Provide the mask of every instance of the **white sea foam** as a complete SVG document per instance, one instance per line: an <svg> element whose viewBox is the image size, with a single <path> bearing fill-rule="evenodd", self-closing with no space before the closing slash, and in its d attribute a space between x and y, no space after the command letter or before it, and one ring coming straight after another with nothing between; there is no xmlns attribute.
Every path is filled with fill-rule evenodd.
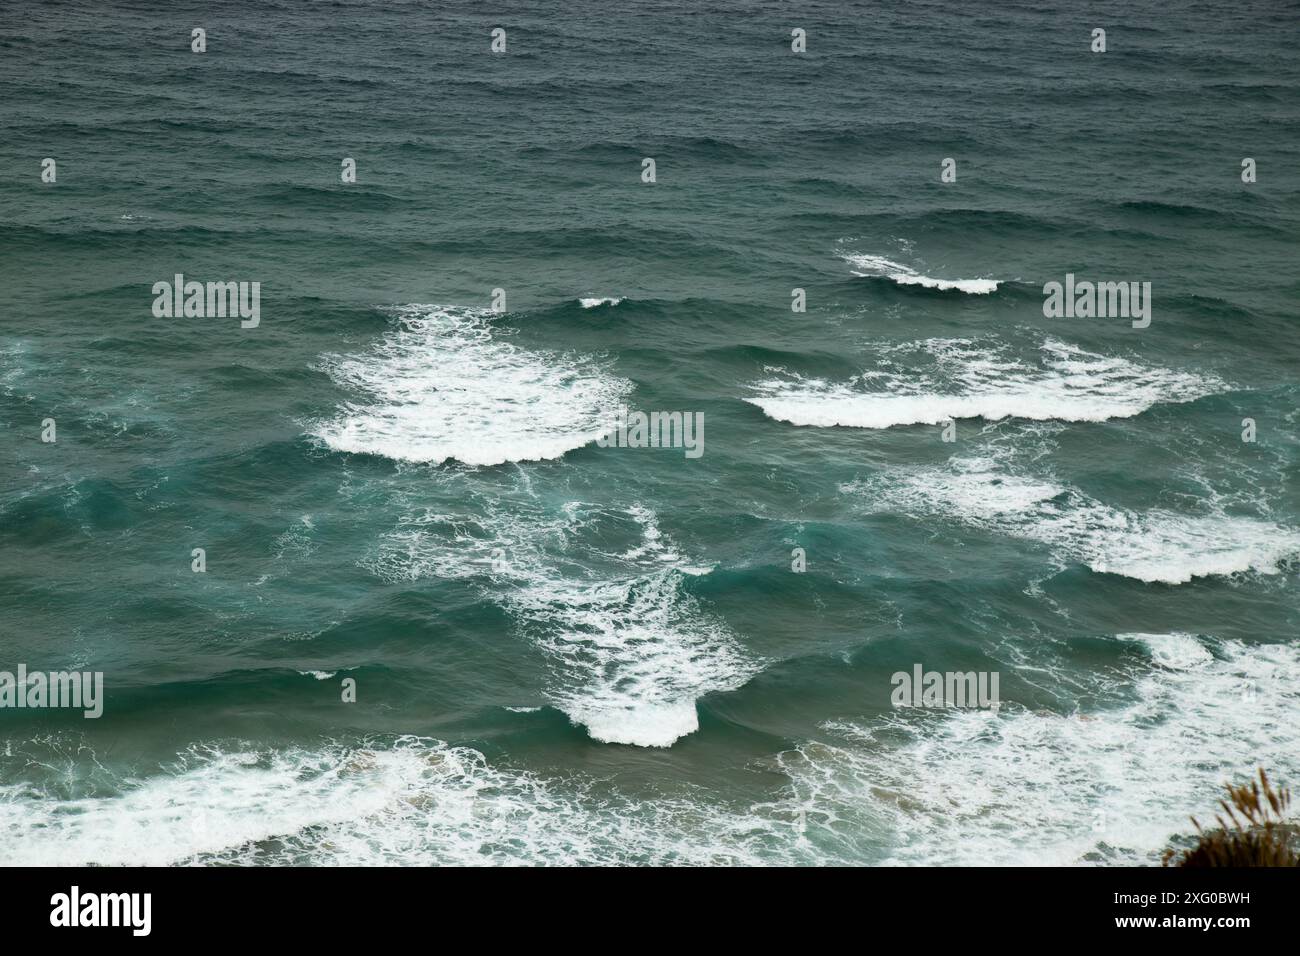
<svg viewBox="0 0 1300 956"><path fill-rule="evenodd" d="M1138 642L1144 645L1154 664L1174 670L1188 670L1204 668L1213 664L1214 660L1213 656L1203 642L1194 635L1183 633L1153 634L1148 633L1118 634L1119 639Z"/></svg>
<svg viewBox="0 0 1300 956"><path fill-rule="evenodd" d="M885 477L843 485L843 492L864 495L873 510L896 510L921 518L948 517L992 533L1044 543L1063 558L1079 561L1098 573L1118 574L1149 583L1183 584L1196 577L1247 572L1278 574L1283 561L1300 553L1300 531L1255 518L1232 516L1216 511L1190 515L1162 509L1133 512L1105 505L1076 490L1050 480L1010 473L990 459L956 459L946 468L895 472Z"/></svg>
<svg viewBox="0 0 1300 956"><path fill-rule="evenodd" d="M599 741L663 748L698 729L697 699L707 693L737 688L759 667L720 620L707 612L683 587L688 578L711 570L682 556L660 530L654 513L639 506L617 515L594 513L575 502L561 514L544 514L518 503L509 508L496 508L468 529L463 517L456 532L446 516L418 516L387 537L369 566L385 577L410 580L427 574L457 578L484 578L485 593L505 606L523 635L551 660L556 682L547 692L552 704ZM576 545L578 535L620 522L633 525L639 540L622 553L600 553L591 545Z"/></svg>
<svg viewBox="0 0 1300 956"><path fill-rule="evenodd" d="M631 390L631 383L614 375L590 357L566 353L528 350L509 342L491 326L491 311L447 306L407 306L397 310L399 325L368 352L355 357L328 356L323 366L339 385L356 393L360 400L344 404L336 418L313 425L309 431L336 451L380 455L399 460L440 463L452 459L471 465L498 465L506 462L553 459L591 442L608 431L608 412Z"/></svg>
<svg viewBox="0 0 1300 956"><path fill-rule="evenodd" d="M1144 366L1123 358L1101 356L1055 340L1043 343L1039 363L1033 364L1008 356L1004 347L953 339L932 339L885 351L921 352L928 365L903 371L890 366L842 383L788 376L757 382L753 387L757 394L746 399L773 419L803 426L841 426L878 429L915 424L935 424L954 419L979 418L994 420L1010 417L1040 421L1094 422L1136 416L1157 404L1194 401L1226 386L1211 376Z"/></svg>
<svg viewBox="0 0 1300 956"><path fill-rule="evenodd" d="M0 785L0 822L7 836L6 862L15 865L156 865L210 862L337 865L426 864L478 865L536 863L761 863L746 841L759 828L685 801L588 797L583 781L547 781L526 772L492 768L480 753L433 740L407 737L346 746L256 750L195 747L164 773L118 781L115 794L67 800L30 787Z"/></svg>
<svg viewBox="0 0 1300 956"><path fill-rule="evenodd" d="M619 304L623 301L623 297L583 297L578 300L582 307L590 309L603 305L615 306Z"/></svg>
<svg viewBox="0 0 1300 956"><path fill-rule="evenodd" d="M1300 780L1300 724L1286 718L1300 707L1300 646L1254 645L1182 635L1120 635L1145 647L1151 662L1138 661L1121 677L1129 688L1121 703L1063 715L1005 704L998 715L975 711L903 712L872 722L838 722L827 727L837 740L804 746L782 758L810 824L852 840L854 833L891 831L889 863L931 865L1065 865L1081 863L1153 864L1173 836L1190 832L1189 815L1213 812L1225 781L1247 781L1262 763L1280 780Z"/></svg>
<svg viewBox="0 0 1300 956"><path fill-rule="evenodd" d="M879 256L847 254L842 257L855 267L855 275L870 277L886 277L900 285L907 286L913 285L943 291L958 291L969 294L988 294L996 291L1000 281L986 278L949 280L925 276L910 267Z"/></svg>
<svg viewBox="0 0 1300 956"><path fill-rule="evenodd" d="M404 737L275 749L196 746L163 771L116 779L92 796L75 797L6 775L0 786L0 825L6 834L7 862L17 865L153 865L214 862L335 865L424 864L824 864L875 862L930 865L1152 864L1173 836L1189 832L1188 814L1213 811L1224 780L1244 780L1262 763L1282 782L1300 779L1300 726L1285 717L1300 707L1300 647L1155 634L1118 636L1143 652L1083 690L1109 702L1070 712L1031 711L1007 701L999 712L911 710L825 725L826 737L780 754L769 768L785 775L766 800L734 803L703 787L664 793L632 792L576 775L545 776L490 763L477 751L424 738ZM23 765L64 766L44 753L30 759L8 743L4 758Z"/></svg>

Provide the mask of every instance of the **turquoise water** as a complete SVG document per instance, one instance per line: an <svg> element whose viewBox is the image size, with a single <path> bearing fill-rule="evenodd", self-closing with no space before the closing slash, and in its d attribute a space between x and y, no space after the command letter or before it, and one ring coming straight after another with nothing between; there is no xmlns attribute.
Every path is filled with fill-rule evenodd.
<svg viewBox="0 0 1300 956"><path fill-rule="evenodd" d="M1258 763L1286 782L1298 779L1300 472L1296 251L1300 228L1298 9L1279 3L1001 7L932 3L695 6L680 4L288 4L125 6L11 3L0 18L3 276L0 280L0 669L103 671L106 713L1 710L0 805L10 863L1146 863ZM998 712L892 707L891 675L914 668L999 673ZM202 281L260 281L260 321L153 316L153 285L179 274ZM1152 282L1152 320L1043 317L1044 283L1086 280ZM608 410L616 406L703 414L705 452L597 446ZM340 182L342 158L357 159L357 183ZM190 52L194 26L207 29L207 53ZM1088 50L1096 26L1107 28L1107 53ZM807 53L790 52L792 28L807 30ZM42 158L57 160L57 182L41 182Z"/></svg>

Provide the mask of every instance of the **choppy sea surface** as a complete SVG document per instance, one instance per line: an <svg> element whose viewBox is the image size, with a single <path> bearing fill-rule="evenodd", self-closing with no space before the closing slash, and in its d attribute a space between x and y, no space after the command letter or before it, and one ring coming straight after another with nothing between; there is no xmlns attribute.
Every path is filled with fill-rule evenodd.
<svg viewBox="0 0 1300 956"><path fill-rule="evenodd" d="M10 3L0 23L0 669L103 671L105 714L0 710L0 863L513 863L1147 864L1258 765L1300 784L1300 275L1300 70L1295 3L637 3ZM1152 282L1152 321L1043 317L1043 283L1088 280ZM152 285L179 274L202 281L260 281L261 319L154 317ZM616 406L703 413L705 453L598 446L608 411ZM894 708L891 674L925 669L1000 674L999 710ZM340 182L342 158L356 159L357 182Z"/></svg>

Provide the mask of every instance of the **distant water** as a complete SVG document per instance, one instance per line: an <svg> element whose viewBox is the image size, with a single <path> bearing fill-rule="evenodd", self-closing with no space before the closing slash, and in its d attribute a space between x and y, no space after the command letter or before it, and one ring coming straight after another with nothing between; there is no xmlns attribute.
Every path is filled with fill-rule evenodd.
<svg viewBox="0 0 1300 956"><path fill-rule="evenodd" d="M0 236L0 668L103 670L106 715L0 710L0 815L7 863L1146 863L1256 765L1300 785L1300 277L1300 67L1295 4L985 5L953 3L556 4L288 3L90 5L25 1L0 12ZM1152 282L1152 320L1043 318L1043 284L1070 274L1092 280ZM261 282L261 320L153 317L151 287L174 276ZM1000 711L894 709L890 675L913 668L1000 673ZM611 407L704 413L705 452L598 447ZM1108 52L1088 51L1093 27L1107 29ZM358 182L340 183L342 158L356 158ZM207 53L190 52L191 28L207 30ZM39 181L44 157L57 159L57 183ZM507 30L507 53L488 50L496 26ZM807 53L790 52L794 27L807 30Z"/></svg>

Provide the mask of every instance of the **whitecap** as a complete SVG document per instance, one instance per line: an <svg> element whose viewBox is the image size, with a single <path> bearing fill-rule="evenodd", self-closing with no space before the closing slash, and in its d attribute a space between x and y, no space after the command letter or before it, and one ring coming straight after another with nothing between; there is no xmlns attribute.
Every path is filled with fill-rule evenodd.
<svg viewBox="0 0 1300 956"><path fill-rule="evenodd" d="M595 792L592 782L581 778L545 778L526 771L492 766L479 751L426 738L374 738L355 745L326 742L318 746L256 749L195 746L162 772L116 779L110 793L68 800L35 786L0 784L0 824L7 836L6 861L12 865L42 866L212 864L263 865L612 865L643 864L745 865L796 861L795 849L779 841L789 828L703 798L668 794L638 798L611 791Z"/></svg>
<svg viewBox="0 0 1300 956"><path fill-rule="evenodd" d="M912 268L880 256L847 254L841 257L856 267L855 275L866 277L885 277L902 286L918 286L943 291L957 291L968 294L984 295L996 292L1000 281L984 278L962 279L941 279L922 275Z"/></svg>
<svg viewBox="0 0 1300 956"><path fill-rule="evenodd" d="M882 429L902 425L937 424L956 419L997 420L1010 417L1036 421L1096 422L1137 416L1157 404L1190 402L1227 387L1214 376L1145 366L1119 357L1104 357L1052 339L1043 342L1039 364L1031 364L1007 355L1004 347L954 339L932 339L892 349L922 352L933 368L902 371L887 367L843 383L786 374L752 384L754 395L745 398L772 419L802 426Z"/></svg>
<svg viewBox="0 0 1300 956"><path fill-rule="evenodd" d="M1300 647L1169 635L1176 644L1200 643L1193 667L1151 666L1139 658L1082 688L1089 709L1061 713L1026 709L1004 698L1001 711L909 710L825 724L825 739L804 742L764 765L786 777L765 802L732 801L703 787L634 793L577 774L544 775L491 763L477 750L427 738L403 737L276 748L197 744L164 769L115 775L91 795L68 797L62 772L41 783L7 774L0 786L0 826L8 836L8 862L17 865L156 865L202 863L301 865L762 864L1066 865L1091 862L1153 864L1173 836L1189 832L1188 814L1213 811L1224 780L1245 780L1262 763L1282 782L1300 777L1297 724L1282 718L1300 707ZM2 756L27 768L63 765L75 745L60 758L22 751L31 743L9 742ZM1156 647L1166 635L1120 635ZM1116 699L1115 677L1132 688Z"/></svg>
<svg viewBox="0 0 1300 956"><path fill-rule="evenodd" d="M1085 862L1152 866L1173 837L1191 831L1189 815L1213 812L1225 780L1246 781L1262 763L1281 780L1300 778L1300 724L1283 718L1300 707L1300 646L1203 641L1184 635L1142 635L1141 640L1159 646L1177 643L1188 666L1150 668L1135 663L1124 676L1133 686L1121 703L1064 714L1028 709L1005 702L997 716L979 710L899 711L874 721L840 721L826 725L830 741L807 744L783 756L782 765L795 781L796 801L810 820L850 841L855 833L884 831L892 848L885 863L918 865L1076 865Z"/></svg>
<svg viewBox="0 0 1300 956"><path fill-rule="evenodd" d="M557 458L608 433L610 412L631 389L631 383L611 373L591 356L527 349L505 340L491 325L491 311L458 307L413 305L396 310L399 325L366 353L351 357L328 356L322 366L341 387L357 393L359 400L343 404L335 418L312 425L308 431L335 451L372 454L405 461L441 463L451 459L475 466Z"/></svg>
<svg viewBox="0 0 1300 956"><path fill-rule="evenodd" d="M882 478L845 484L842 492L865 495L872 510L894 510L919 518L948 517L989 532L1044 543L1060 556L1083 563L1095 572L1121 575L1149 583L1184 584L1197 577L1243 573L1277 574L1286 560L1300 553L1300 532L1259 518L1228 515L1214 509L1193 515L1159 508L1138 512L1112 507L1052 480L1006 472L990 459L955 459L949 468L899 471Z"/></svg>
<svg viewBox="0 0 1300 956"><path fill-rule="evenodd" d="M1207 647L1195 635L1179 632L1163 634L1139 633L1117 635L1118 639L1140 643L1146 646L1153 662L1159 666L1175 670L1185 670L1203 668L1211 664L1214 659Z"/></svg>
<svg viewBox="0 0 1300 956"><path fill-rule="evenodd" d="M705 694L739 687L760 667L725 625L687 592L686 581L712 569L683 555L659 527L655 512L639 505L617 513L597 512L573 502L558 514L540 512L527 503L515 502L512 507L495 507L479 520L431 516L416 518L388 535L368 566L389 579L410 580L427 575L484 581L484 593L507 608L520 632L550 660L555 681L547 691L551 704L601 742L665 748L699 728L697 700ZM614 523L635 528L636 544L616 552L602 552L590 544L578 544L583 533L598 539Z"/></svg>

